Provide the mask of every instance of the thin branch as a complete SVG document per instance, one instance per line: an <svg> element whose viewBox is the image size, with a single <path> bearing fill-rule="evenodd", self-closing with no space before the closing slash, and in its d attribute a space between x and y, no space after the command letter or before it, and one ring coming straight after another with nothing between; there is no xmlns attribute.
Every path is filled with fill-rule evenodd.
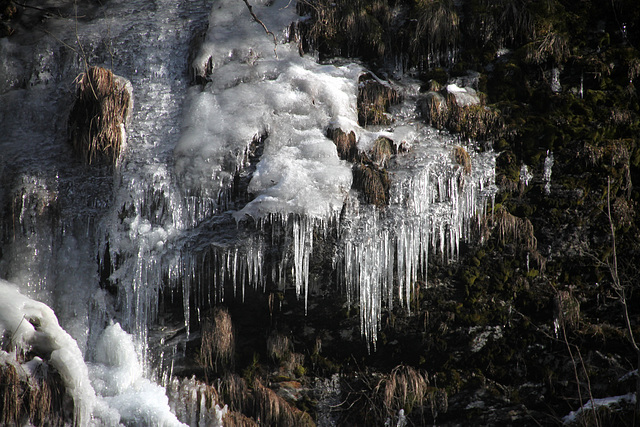
<svg viewBox="0 0 640 427"><path fill-rule="evenodd" d="M277 53L277 40L275 34L269 30L262 20L259 19L254 12L253 13L252 7L249 3L248 0L243 0L247 7L250 13L254 20L258 23L264 28L265 32L273 38L274 46L274 52L276 59L278 58Z"/></svg>
<svg viewBox="0 0 640 427"><path fill-rule="evenodd" d="M623 311L625 324L631 345L636 352L640 352L640 349L635 340L630 320L629 312L626 297L625 288L622 284L619 277L618 270L616 244L615 230L613 220L611 213L610 189L611 185L611 178L608 176L607 185L607 211L612 241L612 263L610 266L610 270L615 291L619 298L624 310Z"/></svg>

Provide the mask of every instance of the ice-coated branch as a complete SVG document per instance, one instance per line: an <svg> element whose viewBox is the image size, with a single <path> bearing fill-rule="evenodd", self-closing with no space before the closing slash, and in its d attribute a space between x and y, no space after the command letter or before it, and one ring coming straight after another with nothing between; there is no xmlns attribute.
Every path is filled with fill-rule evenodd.
<svg viewBox="0 0 640 427"><path fill-rule="evenodd" d="M254 20L262 26L267 34L272 36L274 44L274 53L277 59L277 40L275 34L269 30L264 22L258 18L254 12L253 13L252 7L249 3L248 0L243 0L247 7L250 13Z"/></svg>

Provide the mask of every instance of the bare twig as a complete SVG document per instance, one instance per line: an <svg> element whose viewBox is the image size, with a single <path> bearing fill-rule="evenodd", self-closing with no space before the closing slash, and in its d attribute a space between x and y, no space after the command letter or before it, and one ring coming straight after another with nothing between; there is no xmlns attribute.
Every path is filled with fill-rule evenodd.
<svg viewBox="0 0 640 427"><path fill-rule="evenodd" d="M252 7L249 3L248 0L243 0L247 7L250 13L254 20L258 23L264 28L265 32L273 38L274 46L274 53L276 57L276 59L278 58L277 53L277 40L275 34L269 30L264 22L258 18L254 12L253 13Z"/></svg>
<svg viewBox="0 0 640 427"><path fill-rule="evenodd" d="M610 198L611 186L611 177L607 178L607 215L609 223L612 243L612 261L607 261L610 273L612 277L613 285L615 291L623 307L623 315L629 341L636 354L637 358L636 389L636 403L635 412L636 421L640 420L640 348L636 342L631 324L625 289L625 285L620 280L618 269L616 244L615 229L613 219L611 212L611 202Z"/></svg>

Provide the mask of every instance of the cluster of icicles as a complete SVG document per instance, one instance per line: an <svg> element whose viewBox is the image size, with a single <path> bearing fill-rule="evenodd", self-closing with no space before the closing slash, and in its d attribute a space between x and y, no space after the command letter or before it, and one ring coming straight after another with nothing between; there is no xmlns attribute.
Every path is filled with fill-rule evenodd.
<svg viewBox="0 0 640 427"><path fill-rule="evenodd" d="M427 257L433 252L446 260L456 258L460 241L468 236L472 225L494 196L495 153L468 148L473 167L470 173L455 163L452 154L456 139L398 116L396 130L368 131L357 126L356 98L358 76L364 71L357 65L338 66L318 64L313 57L301 57L295 45L279 43L277 57L273 53L273 43L247 15L241 2L227 0L210 14L210 29L194 68L211 65L209 84L189 95L184 133L174 152L176 173L156 170L151 181L133 178L121 191L127 201L125 217L113 221L101 252L110 256L102 259L113 272L110 279L118 286L124 326L144 343L158 313L159 296L166 286L181 292L186 330L189 335L191 319L200 315L200 309L225 299L225 286L231 285L234 296L243 298L246 286L264 290L269 283L284 291L294 284L296 294L306 305L314 284L310 272L318 236L334 238L333 265L349 304L359 304L363 338L375 347L383 307L392 308L395 300L409 309L413 287L418 279L426 280ZM361 203L351 187L350 164L337 158L335 146L324 134L329 125L357 133L362 150L380 135L387 135L410 149L399 155L388 168L391 177L390 204L383 210ZM235 173L227 166L235 161L236 173L248 173L247 152L252 136L269 133L247 189L256 197L244 206L231 206L225 202ZM290 40L289 24L298 18L285 0L259 6L260 17L271 29L284 28L278 39ZM401 123L410 130L396 131Z"/></svg>
<svg viewBox="0 0 640 427"><path fill-rule="evenodd" d="M142 192L137 210L148 205L162 205L174 215L178 212L190 219L180 226L190 230L172 241L171 234L180 234L137 217L129 221L129 234L137 234L137 253L128 259L120 258L112 279L122 276L132 278L131 292L119 292L129 315L123 322L146 342L148 327L157 316L161 283L169 283L170 287L182 293L185 325L189 334L194 307L199 318L200 309L224 300L230 284L234 298L243 298L247 287L264 290L269 282L282 290L293 288L306 307L314 285L309 270L314 258L314 237L324 242L329 234L335 238L333 261L340 287L345 293L348 305L357 304L360 309L361 331L366 341L375 347L383 308L392 309L394 301L408 309L417 280L426 281L427 263L430 253L445 261L457 258L460 241L469 237L473 228L493 200L495 157L492 152L477 153L470 150L474 167L469 175L452 158L453 138L425 129L425 136L432 139L414 143L410 154L398 159L390 170L392 177L389 206L382 209L360 202L357 193L352 190L346 197L344 209L328 218L282 213L267 214L252 225L236 224L227 213L214 214L214 202L193 203L192 198L186 198L180 206L164 197L163 192Z"/></svg>

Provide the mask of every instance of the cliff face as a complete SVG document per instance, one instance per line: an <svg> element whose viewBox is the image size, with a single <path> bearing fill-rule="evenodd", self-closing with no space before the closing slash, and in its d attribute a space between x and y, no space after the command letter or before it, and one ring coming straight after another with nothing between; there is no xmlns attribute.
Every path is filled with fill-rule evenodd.
<svg viewBox="0 0 640 427"><path fill-rule="evenodd" d="M637 383L640 300L636 287L640 254L637 208L640 165L640 106L635 85L640 74L640 7L633 1L545 1L305 0L296 5L301 19L286 33L288 48L276 46L276 55L317 54L323 64L298 63L288 71L263 65L274 46L264 32L264 49L232 50L235 55L192 55L195 77L189 93L200 93L201 104L229 87L239 89L227 98L244 106L269 105L270 120L292 113L297 122L283 134L292 136L311 120L310 108L322 110L322 131L280 143L289 152L307 140L319 141L304 173L289 181L291 199L300 201L294 216L267 221L270 203L284 195L271 179L283 180L285 168L256 166L261 159L279 161L270 148L282 127L261 126L263 116L250 118L260 131L240 126L243 108L234 113L219 108L188 123L189 132L201 125L205 139L174 141L177 150L135 143L116 176L141 197L112 196L111 170L84 170L84 176L100 176L105 190L94 199L76 192L81 205L100 205L90 213L99 222L109 204L115 226L106 238L94 229L85 262L99 300L120 302L99 315L127 318L156 316L150 325L137 318L124 328L149 343L147 362L175 378L168 384L171 408L182 422L223 417L228 425L375 425L478 424L555 425L562 422L601 425L633 424ZM434 200L451 194L472 196L494 182L484 210L457 225L467 238L450 238L456 244L403 248L412 232L431 233L400 222L344 258L340 221L367 218L350 236L355 247L361 231L376 228L378 219L427 201L401 199L395 186L418 147L392 135L394 123L407 118L440 130L432 137L447 139L438 155L447 161L446 186L428 180ZM30 203L26 184L0 193L4 217L0 265L3 276L13 275L21 241L52 227L58 230L37 250L70 252L64 217L75 199L63 193L67 180L59 188L45 187ZM29 14L9 2L3 2L1 36L22 37L52 12L35 9ZM272 240L241 260L229 247L257 230ZM194 164L208 165L217 155L222 165L210 189L196 186L204 177L182 173ZM123 301L140 282L128 282L128 268L155 285L133 309ZM204 158L196 149L226 131L234 151ZM388 297L362 295L359 280L384 281ZM408 257L367 258L367 249L385 247L396 254L417 254L415 263ZM303 179L322 173L317 195L317 200L302 193ZM267 76L258 83L265 96L254 103L256 92L241 85L253 78L257 68ZM300 220L311 209L336 211L327 223ZM176 199L184 196L191 217L189 225L177 224ZM193 38L194 52L212 42L223 43L227 33ZM272 2L255 2L256 19L279 24L292 9L269 21L262 13ZM132 80L138 88L163 75L162 58L155 71ZM155 162L162 163L167 151L178 179L167 179ZM344 80L354 99L341 104L333 85ZM113 236L142 234L151 231L139 248ZM146 142L145 132L176 133L171 124L167 128L135 130L133 138ZM55 418L46 414L6 414L3 420ZM337 145L330 175L318 159L333 149ZM0 157L0 177L22 167ZM62 403L64 391L52 373L49 386ZM490 184L482 180L480 162L492 163ZM277 77L295 89L285 93L271 88ZM138 164L153 171L153 180L138 180ZM187 90L187 75L182 85L173 81L163 94ZM337 66L324 85L319 80L329 62ZM178 261L166 259L171 246L180 247ZM14 80L0 83L7 93L22 84ZM248 23L256 24L242 2L237 2ZM224 27L228 15L222 13L210 22ZM109 9L109 3L86 10L92 15ZM192 186L182 193L168 188L177 183ZM156 95L149 90L140 103L152 104ZM343 65L345 58L357 58L359 67ZM41 274L54 277L52 260ZM295 151L290 163L309 160ZM64 20L72 16L71 4L64 4ZM171 261L180 268L152 269ZM221 66L245 73L214 72ZM70 147L60 149L59 157L71 156ZM226 214L210 219L222 204ZM214 411L215 405L228 405L228 411ZM86 307L98 299L84 295ZM84 167L76 159L67 169ZM14 375L6 363L2 376ZM339 109L338 120L326 119ZM174 111L166 121L176 123Z"/></svg>
<svg viewBox="0 0 640 427"><path fill-rule="evenodd" d="M636 282L639 252L636 204L640 195L636 188L640 163L638 95L635 86L640 72L638 6L630 2L540 2L516 1L488 2L315 2L299 3L299 13L311 15L302 27L302 45L328 60L336 55L360 57L376 74L392 77L401 69L424 82L418 104L426 123L493 146L499 153L496 164L496 205L481 219L474 242L463 245L459 259L454 263L429 262L427 283L413 283L418 291L407 308L384 311L375 353L359 346L353 310L331 295L311 300L309 314L303 318L299 308L275 310L268 316L275 329L293 337L296 352L307 354L305 376L341 372L346 401L339 422L364 425L399 416L399 409L411 422L555 424L589 400L621 395L611 406L577 412L564 421L595 424L630 422L635 413L628 393L636 391L637 351L634 342L639 333ZM411 367L429 383L427 394L412 389L420 404L395 397L392 385L400 366ZM466 106L446 86L454 83L475 88L480 101ZM288 296L282 295L280 308L289 306ZM242 309L231 315L243 319Z"/></svg>

